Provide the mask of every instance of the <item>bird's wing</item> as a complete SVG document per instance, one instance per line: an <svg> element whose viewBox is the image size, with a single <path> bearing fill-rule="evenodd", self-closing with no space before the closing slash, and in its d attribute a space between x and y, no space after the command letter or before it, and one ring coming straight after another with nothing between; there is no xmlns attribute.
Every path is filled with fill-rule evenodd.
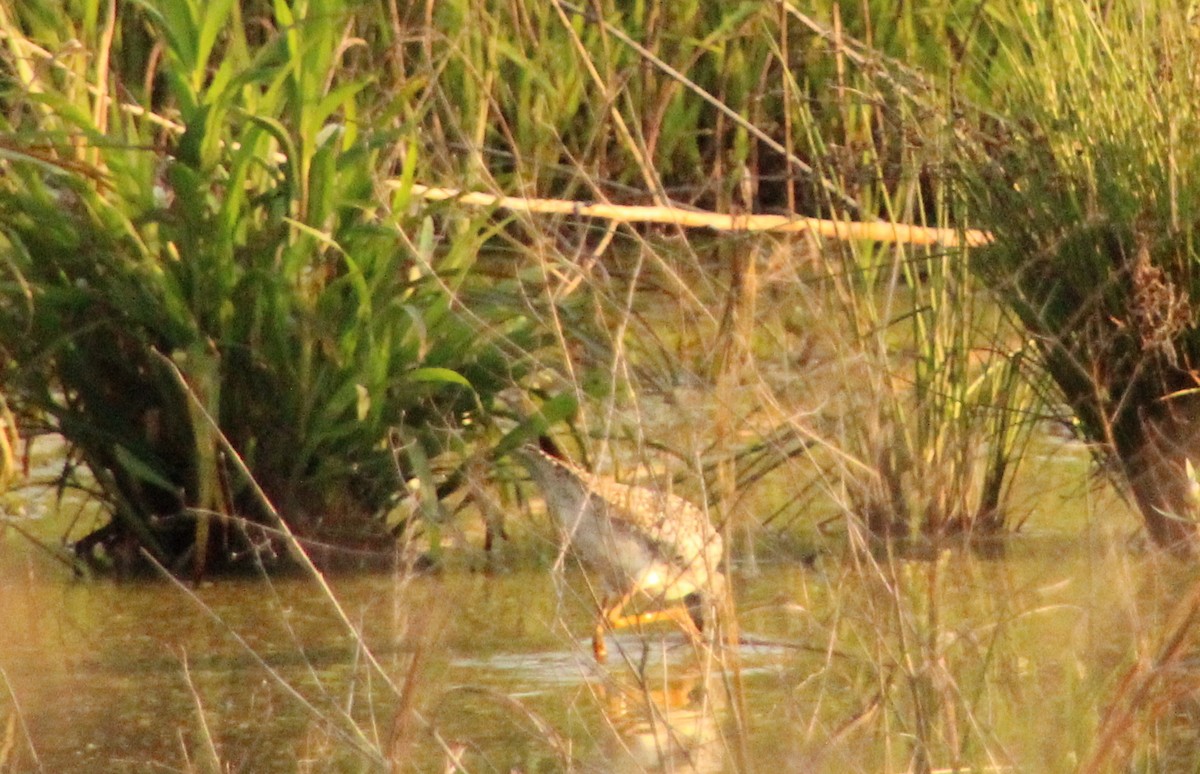
<svg viewBox="0 0 1200 774"><path fill-rule="evenodd" d="M588 485L593 495L605 501L611 514L629 531L634 532L651 545L665 558L682 567L690 567L697 561L705 562L709 570L716 571L722 551L720 535L712 528L706 514L695 505L677 496L643 487L626 485L606 478L589 474L581 474L586 476Z"/></svg>

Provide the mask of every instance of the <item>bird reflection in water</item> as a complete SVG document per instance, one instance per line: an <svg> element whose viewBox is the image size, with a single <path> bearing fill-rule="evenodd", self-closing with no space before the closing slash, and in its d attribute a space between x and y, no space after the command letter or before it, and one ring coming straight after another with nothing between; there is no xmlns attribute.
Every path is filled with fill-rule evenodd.
<svg viewBox="0 0 1200 774"><path fill-rule="evenodd" d="M596 686L606 716L614 733L604 746L605 770L619 772L667 771L715 772L727 770L730 757L729 740L722 735L721 722L726 704L723 684L709 659L709 663L659 663L638 673L623 670L608 674L605 681Z"/></svg>

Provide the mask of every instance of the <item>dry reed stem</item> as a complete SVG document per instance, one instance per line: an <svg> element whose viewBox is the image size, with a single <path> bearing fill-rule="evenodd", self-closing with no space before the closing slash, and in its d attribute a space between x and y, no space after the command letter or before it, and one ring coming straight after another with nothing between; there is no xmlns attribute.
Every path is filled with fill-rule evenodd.
<svg viewBox="0 0 1200 774"><path fill-rule="evenodd" d="M515 212L535 214L557 214L599 218L626 223L656 223L691 228L705 228L728 232L812 233L825 238L849 241L863 240L890 244L960 246L981 246L992 242L993 236L986 231L927 227L897 223L844 221L795 216L742 214L736 215L653 206L620 205L509 196L412 184L411 193L429 201L453 201L467 206L503 208ZM393 180L386 184L393 189L405 186L401 181Z"/></svg>
<svg viewBox="0 0 1200 774"><path fill-rule="evenodd" d="M8 489L13 483L17 476L19 467L17 456L20 440L16 419L12 414L2 396L0 396L0 494Z"/></svg>
<svg viewBox="0 0 1200 774"><path fill-rule="evenodd" d="M29 48L34 48L33 44L17 30L4 3L0 3L0 37L12 55L10 65L16 72L20 85L33 93L40 93L41 89L32 64L30 63ZM53 56L39 47L38 53L43 53L45 59L54 60ZM42 112L49 111L43 105Z"/></svg>
<svg viewBox="0 0 1200 774"><path fill-rule="evenodd" d="M643 143L638 141L619 110L615 92L598 71L588 50L567 15L560 3L553 4L564 29L598 92L605 95L608 111L620 139L636 162L636 166L656 202L666 202L666 196L660 180L649 159L650 153Z"/></svg>
<svg viewBox="0 0 1200 774"><path fill-rule="evenodd" d="M1091 754L1078 771L1088 774L1127 768L1128 760L1111 760L1125 753L1136 734L1137 724L1136 713L1152 704L1157 690L1170 689L1170 670L1188 656L1190 646L1194 645L1193 635L1200 621L1200 582L1196 582L1171 612L1167 627L1157 652L1152 659L1142 658L1127 671L1117 688L1113 699L1103 713Z"/></svg>

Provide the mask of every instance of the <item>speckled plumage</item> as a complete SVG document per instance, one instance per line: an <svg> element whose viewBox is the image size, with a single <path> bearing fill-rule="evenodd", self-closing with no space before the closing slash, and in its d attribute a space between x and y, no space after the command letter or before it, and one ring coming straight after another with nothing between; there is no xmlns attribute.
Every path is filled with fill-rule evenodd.
<svg viewBox="0 0 1200 774"><path fill-rule="evenodd" d="M643 487L626 485L580 469L531 447L519 452L576 555L603 578L609 592L622 597L641 592L661 603L673 603L697 592L714 595L720 593L725 580L719 570L723 552L721 538L703 511L681 497Z"/></svg>

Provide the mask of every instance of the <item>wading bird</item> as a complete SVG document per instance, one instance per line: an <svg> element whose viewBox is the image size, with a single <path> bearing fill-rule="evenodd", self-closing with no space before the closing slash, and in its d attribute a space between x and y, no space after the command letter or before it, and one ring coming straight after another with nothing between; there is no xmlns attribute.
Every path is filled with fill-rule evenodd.
<svg viewBox="0 0 1200 774"><path fill-rule="evenodd" d="M723 593L725 579L719 569L722 558L722 539L701 509L675 495L643 487L626 485L585 471L542 449L526 446L516 452L542 492L549 512L554 516L573 554L602 579L605 592L593 637L593 651L598 662L606 661L605 628L615 629L666 620L674 621L698 643L706 620ZM644 612L626 614L624 610L641 597ZM553 444L542 444L554 453Z"/></svg>

